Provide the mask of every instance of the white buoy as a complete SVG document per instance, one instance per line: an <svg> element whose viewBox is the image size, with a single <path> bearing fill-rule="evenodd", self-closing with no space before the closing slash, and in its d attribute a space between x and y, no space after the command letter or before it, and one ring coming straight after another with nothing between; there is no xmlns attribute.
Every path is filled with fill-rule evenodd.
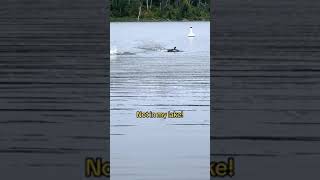
<svg viewBox="0 0 320 180"><path fill-rule="evenodd" d="M194 34L191 26L189 29L189 32L188 37L195 37L195 34Z"/></svg>

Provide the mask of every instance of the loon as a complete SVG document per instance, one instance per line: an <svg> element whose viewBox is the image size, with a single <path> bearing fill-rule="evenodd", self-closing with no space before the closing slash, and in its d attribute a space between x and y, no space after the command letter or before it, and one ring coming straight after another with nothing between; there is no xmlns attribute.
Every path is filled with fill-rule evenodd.
<svg viewBox="0 0 320 180"><path fill-rule="evenodd" d="M168 49L167 52L182 52L179 50L175 48L177 47L172 48L174 49Z"/></svg>

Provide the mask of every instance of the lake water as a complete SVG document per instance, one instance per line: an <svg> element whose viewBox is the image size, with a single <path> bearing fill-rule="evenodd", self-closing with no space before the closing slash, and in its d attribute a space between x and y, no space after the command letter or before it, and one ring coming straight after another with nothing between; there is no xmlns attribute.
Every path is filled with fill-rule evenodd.
<svg viewBox="0 0 320 180"><path fill-rule="evenodd" d="M210 152L210 22L153 22L151 23L111 23L111 45L111 129L111 180L209 180ZM151 111L155 112L184 111L184 118L160 119L156 118L140 119L136 118L136 111ZM182 52L177 53L169 53L164 50L175 46ZM187 37L191 25L196 36L191 39Z"/></svg>

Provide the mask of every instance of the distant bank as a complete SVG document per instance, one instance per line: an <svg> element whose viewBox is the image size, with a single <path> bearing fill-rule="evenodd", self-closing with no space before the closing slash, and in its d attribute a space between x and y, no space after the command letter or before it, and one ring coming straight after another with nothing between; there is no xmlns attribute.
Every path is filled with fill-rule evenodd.
<svg viewBox="0 0 320 180"><path fill-rule="evenodd" d="M123 22L150 21L208 21L210 18L210 7L209 0L110 0L111 6L111 22Z"/></svg>
<svg viewBox="0 0 320 180"><path fill-rule="evenodd" d="M170 22L170 21L174 22L179 21L185 22L192 21L210 21L210 18L196 19L184 19L180 20L170 19L141 19L138 21L137 18L123 17L117 18L111 17L110 20L110 22Z"/></svg>

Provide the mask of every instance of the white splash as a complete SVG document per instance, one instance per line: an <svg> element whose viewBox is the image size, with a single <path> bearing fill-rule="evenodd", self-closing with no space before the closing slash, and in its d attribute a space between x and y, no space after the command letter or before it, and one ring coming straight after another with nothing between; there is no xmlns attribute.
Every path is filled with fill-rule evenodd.
<svg viewBox="0 0 320 180"><path fill-rule="evenodd" d="M114 48L110 48L110 55L116 55L118 52L117 48L113 47Z"/></svg>

